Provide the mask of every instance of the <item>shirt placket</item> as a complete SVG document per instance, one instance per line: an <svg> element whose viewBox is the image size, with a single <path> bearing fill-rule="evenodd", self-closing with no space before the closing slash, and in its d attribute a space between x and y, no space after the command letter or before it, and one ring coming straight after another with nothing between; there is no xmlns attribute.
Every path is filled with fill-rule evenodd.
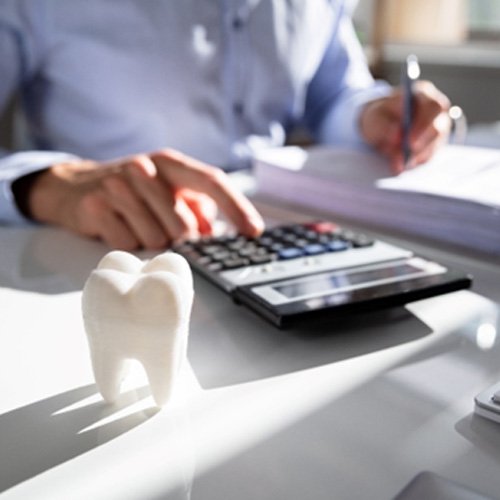
<svg viewBox="0 0 500 500"><path fill-rule="evenodd" d="M224 70L225 87L227 107L226 111L230 144L234 144L249 131L245 123L247 119L245 99L249 60L248 47L248 27L252 7L254 2L242 0L240 1L231 0L222 2L226 46L226 62ZM240 162L242 154L241 150L233 150L232 159L236 164Z"/></svg>

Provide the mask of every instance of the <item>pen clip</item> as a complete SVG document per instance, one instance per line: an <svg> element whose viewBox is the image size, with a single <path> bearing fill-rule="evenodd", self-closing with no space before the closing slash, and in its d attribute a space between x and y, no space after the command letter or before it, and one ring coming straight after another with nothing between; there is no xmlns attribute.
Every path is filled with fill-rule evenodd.
<svg viewBox="0 0 500 500"><path fill-rule="evenodd" d="M407 56L406 63L406 72L407 76L410 81L415 81L419 78L421 73L419 64L417 56L413 54Z"/></svg>

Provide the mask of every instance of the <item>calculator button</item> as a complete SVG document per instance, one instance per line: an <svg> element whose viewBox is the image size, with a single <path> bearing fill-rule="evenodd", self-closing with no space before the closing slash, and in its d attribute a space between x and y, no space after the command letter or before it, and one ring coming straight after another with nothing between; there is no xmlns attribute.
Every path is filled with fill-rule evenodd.
<svg viewBox="0 0 500 500"><path fill-rule="evenodd" d="M361 234L357 234L351 241L352 245L356 248L366 247L371 246L374 244L374 240L373 240L365 235Z"/></svg>
<svg viewBox="0 0 500 500"><path fill-rule="evenodd" d="M238 251L239 256L244 257L248 257L255 254L259 253L259 250L263 250L253 244L248 244L248 245L242 248Z"/></svg>
<svg viewBox="0 0 500 500"><path fill-rule="evenodd" d="M304 225L300 224L301 225L293 225L289 227L289 230L294 233L298 236L303 236L307 230L307 229Z"/></svg>
<svg viewBox="0 0 500 500"><path fill-rule="evenodd" d="M302 249L294 247L291 247L287 248L283 248L278 251L278 258L282 260L286 260L290 259L297 258L303 255L304 253Z"/></svg>
<svg viewBox="0 0 500 500"><path fill-rule="evenodd" d="M216 261L223 261L230 258L234 257L234 256L230 251L226 250L221 250L217 252L216 252L211 255L212 259Z"/></svg>
<svg viewBox="0 0 500 500"><path fill-rule="evenodd" d="M294 246L301 248L303 248L311 244L312 243L308 240L303 238L300 238L295 241Z"/></svg>
<svg viewBox="0 0 500 500"><path fill-rule="evenodd" d="M208 271L212 272L216 272L221 271L224 267L222 263L220 262L213 262L205 266Z"/></svg>
<svg viewBox="0 0 500 500"><path fill-rule="evenodd" d="M279 252L281 250L285 248L285 247L284 243L278 242L276 242L269 247L271 251L275 252Z"/></svg>
<svg viewBox="0 0 500 500"><path fill-rule="evenodd" d="M272 254L259 255L255 254L257 255L252 255L248 258L252 264L264 264L272 262L274 258Z"/></svg>
<svg viewBox="0 0 500 500"><path fill-rule="evenodd" d="M334 252L346 250L350 248L350 244L348 242L338 239L339 240L334 240L327 244L327 247L329 251Z"/></svg>
<svg viewBox="0 0 500 500"><path fill-rule="evenodd" d="M308 245L303 248L304 253L307 255L316 255L324 253L328 250L327 249L324 245L320 244L313 243Z"/></svg>
<svg viewBox="0 0 500 500"><path fill-rule="evenodd" d="M355 239L357 235L356 234L354 231L344 229L338 233L339 237L344 240L350 242L354 239Z"/></svg>
<svg viewBox="0 0 500 500"><path fill-rule="evenodd" d="M255 243L263 247L268 247L275 243L275 239L269 236L262 236L255 239Z"/></svg>
<svg viewBox="0 0 500 500"><path fill-rule="evenodd" d="M228 249L234 251L238 251L243 248L248 244L248 240L244 237L240 237L230 242L226 245Z"/></svg>
<svg viewBox="0 0 500 500"><path fill-rule="evenodd" d="M303 237L310 241L311 242L316 242L318 239L318 233L312 230L308 230L304 232Z"/></svg>
<svg viewBox="0 0 500 500"><path fill-rule="evenodd" d="M209 256L200 256L200 257L193 259L198 264L202 266L206 266L212 262L212 258Z"/></svg>
<svg viewBox="0 0 500 500"><path fill-rule="evenodd" d="M228 258L222 262L224 269L233 269L249 265L249 259L243 258Z"/></svg>
<svg viewBox="0 0 500 500"><path fill-rule="evenodd" d="M323 244L327 244L331 242L331 241L336 238L330 234L319 234L317 238L317 242Z"/></svg>
<svg viewBox="0 0 500 500"><path fill-rule="evenodd" d="M275 228L265 232L264 235L269 236L270 236L273 238L281 238L285 233L285 232L282 228L278 227L276 228Z"/></svg>
<svg viewBox="0 0 500 500"><path fill-rule="evenodd" d="M282 242L284 242L288 244L295 244L295 242L297 239L297 235L296 235L292 233L285 233L281 238Z"/></svg>
<svg viewBox="0 0 500 500"><path fill-rule="evenodd" d="M225 246L216 244L215 245L207 244L203 244L198 247L198 250L203 254L209 256L217 253L221 251L225 250Z"/></svg>

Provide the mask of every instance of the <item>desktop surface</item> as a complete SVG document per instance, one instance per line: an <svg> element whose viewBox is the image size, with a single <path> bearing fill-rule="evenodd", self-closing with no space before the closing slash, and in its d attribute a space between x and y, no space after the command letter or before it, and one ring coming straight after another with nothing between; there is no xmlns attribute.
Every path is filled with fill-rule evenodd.
<svg viewBox="0 0 500 500"><path fill-rule="evenodd" d="M81 291L87 276L107 250L104 246L50 227L4 228L0 232L0 300L2 315L0 354L0 498L187 499L309 499L393 498L421 471L431 471L493 498L499 498L497 473L500 460L500 425L473 414L474 396L500 379L500 352L498 308L500 301L500 268L497 262L376 232L382 237L474 275L473 291L460 291L386 311L363 314L316 327L301 326L281 332L246 308L234 304L228 296L201 277L195 276L195 299L189 337L188 360L172 403L160 411L155 408L140 367L135 366L115 406L104 405L94 384L80 310ZM268 220L297 220L295 211L260 205Z"/></svg>

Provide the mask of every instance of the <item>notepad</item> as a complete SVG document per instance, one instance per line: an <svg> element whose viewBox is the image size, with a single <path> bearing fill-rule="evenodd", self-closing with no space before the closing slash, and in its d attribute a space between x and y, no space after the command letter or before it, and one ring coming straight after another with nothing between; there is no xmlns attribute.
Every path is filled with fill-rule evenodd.
<svg viewBox="0 0 500 500"><path fill-rule="evenodd" d="M392 175L388 162L384 157L371 153L320 146L305 149L293 146L271 149L261 152L255 157L254 166L258 195L268 197L355 220L455 244L461 246L500 255L500 150L450 145L441 149L430 162L396 176Z"/></svg>

